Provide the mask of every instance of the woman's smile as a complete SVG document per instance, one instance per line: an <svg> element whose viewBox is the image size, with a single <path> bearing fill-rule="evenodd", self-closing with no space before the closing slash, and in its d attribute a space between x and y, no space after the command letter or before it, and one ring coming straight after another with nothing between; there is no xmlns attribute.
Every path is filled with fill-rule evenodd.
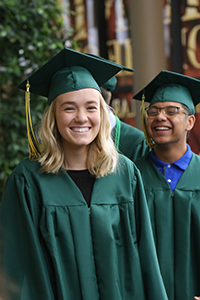
<svg viewBox="0 0 200 300"><path fill-rule="evenodd" d="M71 130L78 133L84 133L88 132L91 128L92 127L70 127Z"/></svg>

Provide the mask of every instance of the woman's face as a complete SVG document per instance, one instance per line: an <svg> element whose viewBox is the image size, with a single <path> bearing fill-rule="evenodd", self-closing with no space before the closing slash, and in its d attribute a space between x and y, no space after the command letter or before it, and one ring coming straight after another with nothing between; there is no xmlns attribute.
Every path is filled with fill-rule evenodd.
<svg viewBox="0 0 200 300"><path fill-rule="evenodd" d="M63 146L69 148L73 149L77 148L86 147L95 139L100 129L100 93L96 90L91 88L87 88L62 94L57 97L54 101L56 101L56 120L57 126L63 142Z"/></svg>

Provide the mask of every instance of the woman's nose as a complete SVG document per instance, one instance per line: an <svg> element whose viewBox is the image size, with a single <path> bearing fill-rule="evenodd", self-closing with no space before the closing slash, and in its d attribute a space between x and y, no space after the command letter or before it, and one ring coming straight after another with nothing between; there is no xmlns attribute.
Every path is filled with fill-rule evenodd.
<svg viewBox="0 0 200 300"><path fill-rule="evenodd" d="M76 113L75 120L78 122L85 122L87 119L87 115L85 111L83 110L78 110Z"/></svg>

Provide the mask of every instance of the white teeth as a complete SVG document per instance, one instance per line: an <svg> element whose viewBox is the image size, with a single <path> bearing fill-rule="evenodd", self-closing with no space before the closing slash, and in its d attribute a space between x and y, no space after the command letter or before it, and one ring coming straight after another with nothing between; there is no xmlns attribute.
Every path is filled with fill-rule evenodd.
<svg viewBox="0 0 200 300"><path fill-rule="evenodd" d="M154 129L159 130L169 130L169 128L167 127L157 127Z"/></svg>
<svg viewBox="0 0 200 300"><path fill-rule="evenodd" d="M73 131L78 132L85 132L89 131L89 128L87 127L85 128L72 128Z"/></svg>

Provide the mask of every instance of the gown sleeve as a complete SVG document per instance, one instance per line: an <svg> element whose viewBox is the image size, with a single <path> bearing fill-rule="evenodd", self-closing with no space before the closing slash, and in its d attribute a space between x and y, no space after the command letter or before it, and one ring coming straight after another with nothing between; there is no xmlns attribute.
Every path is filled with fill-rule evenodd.
<svg viewBox="0 0 200 300"><path fill-rule="evenodd" d="M143 184L140 173L138 169L136 169L137 184L137 188L134 188L135 192L135 205L136 225L138 245L139 254L143 277L146 299L158 299L158 295L160 295L160 299L168 299L166 292L161 275L156 253L156 252L150 220Z"/></svg>
<svg viewBox="0 0 200 300"><path fill-rule="evenodd" d="M150 149L146 141L145 136L143 132L137 128L125 123L121 121L120 123L121 125L120 137L119 144L119 148L120 152L134 162L138 159L143 156L150 151ZM114 130L113 133L114 135Z"/></svg>
<svg viewBox="0 0 200 300"><path fill-rule="evenodd" d="M23 175L11 174L7 181L0 208L0 268L1 280L3 287L4 299L17 300L54 299L52 288L50 282L50 280L41 247L37 230L39 231L37 223L39 219L39 204L35 202L34 191L30 187Z"/></svg>

